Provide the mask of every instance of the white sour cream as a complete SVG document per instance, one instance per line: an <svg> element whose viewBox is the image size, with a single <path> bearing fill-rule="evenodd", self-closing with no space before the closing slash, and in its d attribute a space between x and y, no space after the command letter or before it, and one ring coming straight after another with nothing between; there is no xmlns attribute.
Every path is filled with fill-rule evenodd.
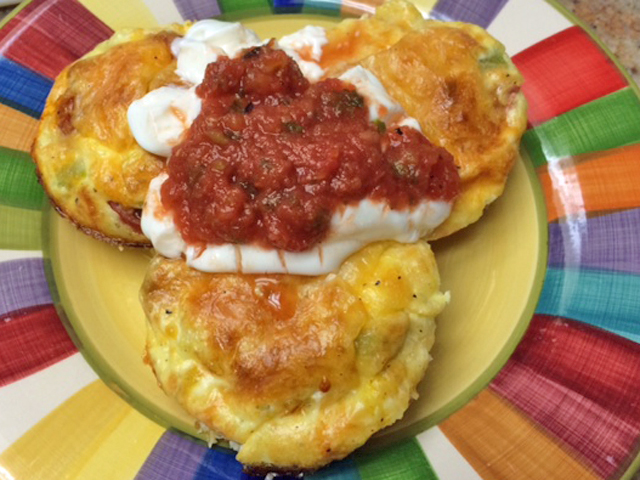
<svg viewBox="0 0 640 480"><path fill-rule="evenodd" d="M199 113L201 108L201 100L195 92L195 87L203 81L208 64L217 60L221 54L232 58L238 55L243 49L262 44L258 36L251 30L238 23L229 23L211 19L197 22L190 28L184 37L174 40L171 47L172 53L177 59L176 73L191 87L168 86L153 90L131 104L128 110L128 120L133 136L141 147L154 154L167 157L171 154L172 147L178 143L185 132Z"/></svg>
<svg viewBox="0 0 640 480"><path fill-rule="evenodd" d="M151 182L144 206L141 223L142 229L158 252L169 258L184 256L189 266L205 272L283 273L307 275L319 275L335 271L347 257L371 242L386 240L411 243L429 234L449 216L451 204L447 202L426 200L411 209L391 210L385 203L366 199L337 211L331 220L329 233L325 241L304 252L288 252L251 245L211 244L204 249L187 244L182 238L173 220L173 215L164 208L161 201L161 186L168 177L163 172ZM171 50L177 58L177 74L192 87L168 86L151 92L131 105L128 112L128 120L134 136L141 146L152 153L167 156L200 112L201 102L195 93L195 86L203 80L207 64L217 59L219 55L235 56L243 49L263 43L254 33L239 24L231 24L214 20L204 20L194 24L184 38L175 40ZM340 79L353 84L366 101L371 120L381 120L391 127L405 125L421 130L419 123L408 115L370 71L358 66L344 73ZM323 46L327 41L324 29L317 27L306 27L300 31L280 39L279 46L298 63L304 75L311 81L318 81L325 73L319 65Z"/></svg>
<svg viewBox="0 0 640 480"><path fill-rule="evenodd" d="M419 122L415 118L408 116L402 106L389 95L385 88L375 75L370 71L360 66L355 66L342 74L339 78L344 81L353 84L356 88L357 92L365 98L369 112L369 117L371 121L380 120L391 126L408 126L422 132Z"/></svg>
<svg viewBox="0 0 640 480"><path fill-rule="evenodd" d="M231 23L214 20L202 20L194 24L184 37L173 40L172 51L177 60L176 74L193 87L170 86L157 89L132 103L128 111L128 120L134 138L146 151L163 156L169 156L172 148L177 143L201 110L201 100L195 93L195 87L203 81L207 64L216 61L219 55L226 55L232 58L238 55L243 49L263 44L254 32L238 23ZM366 99L370 120L380 119L388 125L409 126L421 131L419 123L407 115L403 109L389 94L373 73L359 65L342 74L339 78L354 85L359 93ZM311 81L318 81L325 73L318 63L322 56L322 48L327 42L326 32L322 27L308 26L299 31L284 37L278 42L279 46L298 63L303 74ZM301 60L301 52L313 61Z"/></svg>
<svg viewBox="0 0 640 480"><path fill-rule="evenodd" d="M236 57L243 49L262 44L258 36L251 30L238 23L232 23L209 19L196 22L188 31L184 37L175 39L172 44L172 52L177 59L177 66L176 73L185 81L195 85L200 84L204 79L207 64L214 62L223 54L231 58Z"/></svg>
<svg viewBox="0 0 640 480"><path fill-rule="evenodd" d="M413 208L404 210L391 210L385 203L366 199L338 211L332 216L329 234L325 241L304 252L291 252L269 249L254 245L210 244L204 250L184 242L173 221L173 215L162 206L160 188L168 176L163 172L151 182L143 211L141 224L143 232L151 241L157 251L168 258L177 258L184 255L187 264L193 268L207 272L237 272L253 274L282 273L305 275L321 275L337 270L346 258L370 243L383 240L394 240L404 243L412 243L429 234L449 216L451 204L444 201L424 200Z"/></svg>
<svg viewBox="0 0 640 480"><path fill-rule="evenodd" d="M279 47L295 60L304 76L309 80L313 82L318 81L325 74L325 70L320 67L319 62L322 56L322 49L324 45L328 43L325 29L317 26L307 26L302 29L290 35L282 37L278 42ZM307 60L303 60L302 55L306 57L310 57L311 61Z"/></svg>
<svg viewBox="0 0 640 480"><path fill-rule="evenodd" d="M132 102L127 112L128 122L133 135L140 146L146 150L154 154L167 157L171 154L172 147L178 143L185 132L199 114L201 109L201 101L195 92L195 87L187 89L175 86L165 86L152 91L140 99Z"/></svg>

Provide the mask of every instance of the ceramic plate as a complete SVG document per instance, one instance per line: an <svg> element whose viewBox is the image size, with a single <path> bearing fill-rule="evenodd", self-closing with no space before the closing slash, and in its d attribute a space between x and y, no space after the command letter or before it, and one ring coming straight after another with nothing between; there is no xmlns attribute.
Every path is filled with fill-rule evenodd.
<svg viewBox="0 0 640 480"><path fill-rule="evenodd" d="M422 0L416 4L432 18L477 22L502 41L525 77L530 123L519 159L505 193L476 225L434 245L443 281L454 300L439 321L434 361L420 387L421 395L401 422L377 435L364 449L307 478L372 479L615 479L632 477L640 442L640 255L640 192L634 181L640 174L640 103L637 91L596 40L550 4L540 1ZM244 22L264 37L281 35L309 23L329 26L342 18L373 10L372 1L165 0L159 1L35 0L21 4L0 30L0 306L0 479L245 479L230 450L210 448L187 434L196 434L188 417L159 391L149 369L141 363L145 322L136 295L150 255L142 251L114 249L85 237L51 211L36 180L28 152L46 96L58 71L119 28L219 16Z"/></svg>

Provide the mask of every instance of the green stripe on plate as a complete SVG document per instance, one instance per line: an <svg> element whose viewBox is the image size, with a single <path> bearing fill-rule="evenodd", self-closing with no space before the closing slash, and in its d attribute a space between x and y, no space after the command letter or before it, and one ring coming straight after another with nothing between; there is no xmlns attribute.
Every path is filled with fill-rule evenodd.
<svg viewBox="0 0 640 480"><path fill-rule="evenodd" d="M36 210L41 208L45 195L43 190L37 179L35 166L27 152L0 147L0 204L8 206Z"/></svg>
<svg viewBox="0 0 640 480"><path fill-rule="evenodd" d="M536 167L553 162L561 158L586 153L605 150L640 142L640 100L632 89L626 88L570 111L538 126L526 132L523 138L523 143Z"/></svg>
<svg viewBox="0 0 640 480"><path fill-rule="evenodd" d="M23 250L42 250L41 231L42 214L41 211L30 210L0 205L0 249Z"/></svg>
<svg viewBox="0 0 640 480"><path fill-rule="evenodd" d="M362 480L439 480L416 439L412 438L379 451L373 451L369 453L355 453L354 458Z"/></svg>
<svg viewBox="0 0 640 480"><path fill-rule="evenodd" d="M218 0L218 4L223 15L238 13L246 15L265 14L273 14L272 2L268 0Z"/></svg>

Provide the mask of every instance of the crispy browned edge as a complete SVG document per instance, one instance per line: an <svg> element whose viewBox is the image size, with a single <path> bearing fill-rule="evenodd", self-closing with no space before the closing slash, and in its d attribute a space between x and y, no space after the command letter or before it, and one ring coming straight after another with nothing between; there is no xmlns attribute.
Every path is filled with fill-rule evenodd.
<svg viewBox="0 0 640 480"><path fill-rule="evenodd" d="M48 198L50 204L60 216L64 218L74 225L80 231L89 236L98 240L114 246L141 248L152 248L151 241L143 242L130 242L118 237L111 237L106 235L99 231L80 224L71 217L61 206L56 203L42 178L41 172L35 151L35 146L37 139L37 134L32 143L30 154L36 169L36 175L38 182L42 187Z"/></svg>

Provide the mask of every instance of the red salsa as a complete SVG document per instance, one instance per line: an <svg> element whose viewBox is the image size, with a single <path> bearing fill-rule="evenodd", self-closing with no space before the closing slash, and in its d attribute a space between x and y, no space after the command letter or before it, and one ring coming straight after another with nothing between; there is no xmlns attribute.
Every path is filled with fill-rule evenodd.
<svg viewBox="0 0 640 480"><path fill-rule="evenodd" d="M174 214L174 220L184 239L191 244L251 243L291 251L303 251L323 240L328 233L331 217L337 208L368 198L387 202L392 209L408 208L424 199L452 200L459 193L459 177L451 155L445 150L431 144L421 133L410 127L388 128L381 122L371 122L365 101L352 85L337 79L328 79L311 84L301 73L296 63L282 51L268 45L250 49L237 59L222 58L208 65L203 83L196 88L202 100L202 110L181 142L174 148L168 163L169 178L162 186L162 201Z"/></svg>

